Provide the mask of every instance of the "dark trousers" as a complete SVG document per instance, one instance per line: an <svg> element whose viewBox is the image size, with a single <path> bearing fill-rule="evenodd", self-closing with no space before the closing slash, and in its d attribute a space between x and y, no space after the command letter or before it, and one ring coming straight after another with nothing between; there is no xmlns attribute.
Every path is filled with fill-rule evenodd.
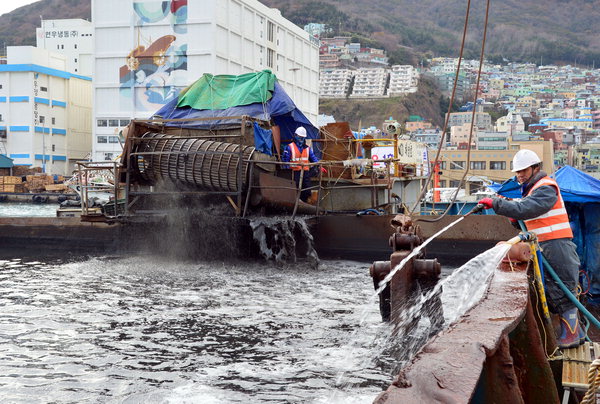
<svg viewBox="0 0 600 404"><path fill-rule="evenodd" d="M568 289L576 295L580 263L575 244L569 239L564 238L540 242L541 252ZM560 314L575 307L575 306L564 293L548 273L546 273L545 280L545 290L550 311Z"/></svg>
<svg viewBox="0 0 600 404"><path fill-rule="evenodd" d="M300 198L303 202L307 202L307 201L311 195L311 190L306 188L310 188L312 186L311 181L310 175L307 169L304 173L302 180L302 189L300 194ZM297 187L300 187L300 177L301 171L293 171L293 178L296 183Z"/></svg>

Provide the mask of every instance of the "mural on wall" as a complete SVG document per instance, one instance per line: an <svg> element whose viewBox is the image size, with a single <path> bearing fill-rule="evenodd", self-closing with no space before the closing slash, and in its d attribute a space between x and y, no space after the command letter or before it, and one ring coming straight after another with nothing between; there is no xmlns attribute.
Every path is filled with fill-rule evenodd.
<svg viewBox="0 0 600 404"><path fill-rule="evenodd" d="M141 25L154 23L162 21L168 18L174 32L182 34L187 33L187 27L185 24L187 20L187 0L172 0L168 1L156 1L134 2L133 5L134 10L139 19L136 25Z"/></svg>
<svg viewBox="0 0 600 404"><path fill-rule="evenodd" d="M136 48L131 50L127 57L124 65L120 67L119 73L121 98L130 106L132 98L135 111L155 111L174 97L178 95L181 89L187 85L187 43L183 43L170 33L165 32L163 36L155 40L148 39L144 45L140 39ZM185 34L187 30L187 0L172 0L170 1L156 1L134 2L133 7L135 14L138 18L137 25L141 38L144 26L162 22L169 18L172 34Z"/></svg>

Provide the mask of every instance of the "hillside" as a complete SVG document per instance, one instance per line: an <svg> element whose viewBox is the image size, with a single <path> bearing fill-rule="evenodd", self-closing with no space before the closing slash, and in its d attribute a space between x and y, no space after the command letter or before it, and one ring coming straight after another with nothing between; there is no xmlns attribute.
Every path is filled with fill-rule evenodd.
<svg viewBox="0 0 600 404"><path fill-rule="evenodd" d="M448 107L448 99L443 97L439 91L429 79L421 80L419 89L416 93L401 97L393 97L381 99L364 100L348 99L341 100L337 99L322 99L319 106L320 113L334 116L337 121L347 121L353 129L372 126L380 127L383 122L391 116L400 122L404 122L410 115L419 115L430 120L439 127L443 126L443 119Z"/></svg>
<svg viewBox="0 0 600 404"><path fill-rule="evenodd" d="M346 34L359 33L386 48L396 62L417 62L423 54L450 56L458 55L467 2L463 0L372 0L367 4L361 0L262 0L269 6L279 8L284 16L301 25L311 22L327 23L332 29L334 34ZM596 22L600 20L600 10L595 0L505 0L491 2L486 53L490 58L499 60L503 57L515 61L529 61L546 64L562 63L598 65L600 61L600 38L596 32ZM480 50L486 1L472 2L466 57L477 58Z"/></svg>
<svg viewBox="0 0 600 404"><path fill-rule="evenodd" d="M363 42L383 47L389 52L393 62L417 64L423 55L457 56L467 2L463 0L372 0L367 3L363 0L260 0L266 5L279 8L284 16L301 26L309 22L327 23L335 34L341 33L354 35ZM516 61L531 61L544 64L557 63L600 65L600 37L596 32L596 22L600 20L600 8L595 0L505 0L492 1L486 50L486 54L493 59L499 60L503 57ZM35 28L40 26L40 15L45 19L76 18L90 19L91 9L91 0L42 0L0 16L0 45L35 45ZM478 58L485 8L485 1L473 1L466 56Z"/></svg>

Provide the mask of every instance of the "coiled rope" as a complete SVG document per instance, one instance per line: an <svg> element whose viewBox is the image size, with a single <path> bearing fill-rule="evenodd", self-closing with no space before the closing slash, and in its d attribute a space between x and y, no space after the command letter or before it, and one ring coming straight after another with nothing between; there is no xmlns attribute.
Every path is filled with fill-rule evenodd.
<svg viewBox="0 0 600 404"><path fill-rule="evenodd" d="M589 386L588 390L580 403L581 404L591 404L596 403L596 394L600 387L600 371L599 373L600 365L600 359L595 359L591 364L588 371L588 382Z"/></svg>

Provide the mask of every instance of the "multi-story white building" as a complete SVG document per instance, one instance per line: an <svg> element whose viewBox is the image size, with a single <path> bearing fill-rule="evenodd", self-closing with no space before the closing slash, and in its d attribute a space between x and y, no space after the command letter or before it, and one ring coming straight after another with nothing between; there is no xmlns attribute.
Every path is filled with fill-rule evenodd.
<svg viewBox="0 0 600 404"><path fill-rule="evenodd" d="M52 52L59 53L66 57L66 70L72 73L87 76L92 76L93 60L93 26L91 22L81 19L64 19L60 20L41 20L41 27L36 29L36 44L38 48L46 49Z"/></svg>
<svg viewBox="0 0 600 404"><path fill-rule="evenodd" d="M361 68L356 71L353 89L351 97L380 97L385 95L385 93L388 75L388 69L382 68Z"/></svg>
<svg viewBox="0 0 600 404"><path fill-rule="evenodd" d="M94 159L108 159L116 157L120 151L119 143L110 143L110 136L116 136L123 123L133 118L147 118L205 73L235 75L269 69L273 71L288 94L311 121L315 122L318 112L319 68L318 41L299 27L282 17L279 10L268 8L257 0L202 0L174 1L92 0L92 19L94 23L95 72L94 77ZM105 135L109 143L103 143Z"/></svg>
<svg viewBox="0 0 600 404"><path fill-rule="evenodd" d="M42 167L44 172L55 174L70 174L75 167L75 162L86 158L91 153L91 87L91 78L77 75L66 71L65 56L34 47L7 47L7 64L0 64L0 140L7 155L14 160L15 165Z"/></svg>
<svg viewBox="0 0 600 404"><path fill-rule="evenodd" d="M353 75L352 71L348 69L335 69L331 70L322 70L320 74L320 97L325 98L344 98L348 93Z"/></svg>
<svg viewBox="0 0 600 404"><path fill-rule="evenodd" d="M418 87L418 81L419 75L417 70L412 65L392 65L390 73L390 80L388 92L390 96L417 92Z"/></svg>

